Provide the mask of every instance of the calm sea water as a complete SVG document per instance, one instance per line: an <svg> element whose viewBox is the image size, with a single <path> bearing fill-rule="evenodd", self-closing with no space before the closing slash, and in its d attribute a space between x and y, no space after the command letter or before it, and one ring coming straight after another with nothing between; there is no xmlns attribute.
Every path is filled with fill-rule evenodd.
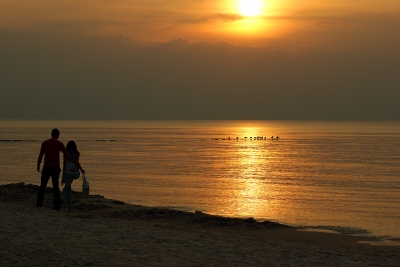
<svg viewBox="0 0 400 267"><path fill-rule="evenodd" d="M258 220L271 220L291 225L320 226L330 229L400 239L400 122L245 121L0 121L0 175L0 184L19 182L40 184L40 174L36 172L36 162L41 142L50 137L51 128L58 127L61 132L60 140L66 144L68 140L75 140L81 153L81 162L91 186L91 193L140 205L169 207L189 211L201 210L206 213L237 217L252 217ZM74 190L81 190L80 180L72 185ZM9 140L24 140L19 142Z"/></svg>

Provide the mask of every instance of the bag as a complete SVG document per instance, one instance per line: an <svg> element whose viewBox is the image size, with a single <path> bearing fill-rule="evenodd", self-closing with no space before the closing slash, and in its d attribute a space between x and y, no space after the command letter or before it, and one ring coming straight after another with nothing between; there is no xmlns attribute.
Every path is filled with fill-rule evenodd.
<svg viewBox="0 0 400 267"><path fill-rule="evenodd" d="M89 194L89 190L90 188L89 183L86 178L84 173L82 176L83 182L82 189L82 193L84 196L88 196Z"/></svg>

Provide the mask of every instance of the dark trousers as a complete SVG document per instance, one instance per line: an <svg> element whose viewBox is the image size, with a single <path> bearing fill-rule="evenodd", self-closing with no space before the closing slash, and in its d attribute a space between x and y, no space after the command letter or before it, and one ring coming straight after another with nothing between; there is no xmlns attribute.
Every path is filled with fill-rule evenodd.
<svg viewBox="0 0 400 267"><path fill-rule="evenodd" d="M60 167L43 167L41 174L41 186L40 184L37 200L37 206L42 206L45 192L47 185L48 182L50 177L52 178L53 192L53 201L56 208L60 208L61 203L61 199L59 187L59 178L61 170Z"/></svg>

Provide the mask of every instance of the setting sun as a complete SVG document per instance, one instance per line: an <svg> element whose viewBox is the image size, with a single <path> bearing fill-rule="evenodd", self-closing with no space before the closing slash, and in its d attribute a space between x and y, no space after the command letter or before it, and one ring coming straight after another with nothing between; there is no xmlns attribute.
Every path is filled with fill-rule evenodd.
<svg viewBox="0 0 400 267"><path fill-rule="evenodd" d="M255 16L259 14L260 14L262 5L262 0L239 0L238 3L239 12L243 15L246 16Z"/></svg>

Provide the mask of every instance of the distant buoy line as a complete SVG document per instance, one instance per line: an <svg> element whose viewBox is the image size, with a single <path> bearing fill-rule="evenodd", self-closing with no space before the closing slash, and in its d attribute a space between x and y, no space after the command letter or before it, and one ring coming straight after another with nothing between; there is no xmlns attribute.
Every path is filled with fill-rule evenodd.
<svg viewBox="0 0 400 267"><path fill-rule="evenodd" d="M16 139L12 140L0 140L0 142L39 142L42 140L23 140Z"/></svg>
<svg viewBox="0 0 400 267"><path fill-rule="evenodd" d="M129 141L131 140L126 140L108 139L110 140L104 139L93 139L91 140L77 140L75 141L82 142L118 142ZM45 140L35 140L29 139L25 140L19 139L2 139L0 142L41 142ZM66 142L68 140L61 140Z"/></svg>
<svg viewBox="0 0 400 267"><path fill-rule="evenodd" d="M274 140L278 140L279 136L274 137L273 135L269 138L262 136L246 137L248 136L240 138L239 137L233 138L229 137L225 138L211 138L211 140L225 140L240 141L238 140L247 141L257 141ZM81 142L126 142L130 141L147 140L154 140L152 139L85 139L87 140L82 139L80 140L76 140L74 141ZM0 139L0 142L42 142L45 140L25 139ZM60 141L66 142L69 140L61 140ZM204 137L201 141L205 141Z"/></svg>
<svg viewBox="0 0 400 267"><path fill-rule="evenodd" d="M237 140L237 141L241 140L248 141L246 140L253 141L261 141L270 139L271 140L278 140L279 138L279 136L273 137L275 136L270 136L272 137L268 138L264 136L261 136L247 137L248 136L240 138L239 137L233 138L229 137L225 138L212 138L212 140ZM204 140L203 138L202 140Z"/></svg>

